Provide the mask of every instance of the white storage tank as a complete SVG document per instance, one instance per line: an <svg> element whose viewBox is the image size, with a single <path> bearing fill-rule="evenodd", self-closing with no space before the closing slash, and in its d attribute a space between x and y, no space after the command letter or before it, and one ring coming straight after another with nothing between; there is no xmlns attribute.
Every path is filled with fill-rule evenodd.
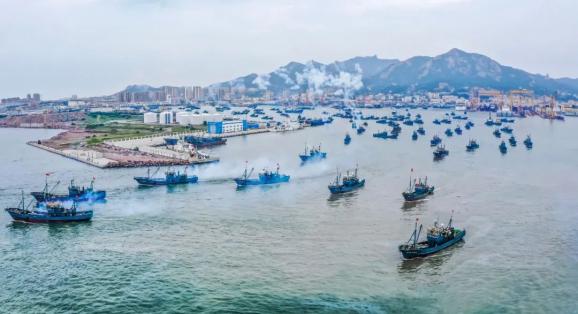
<svg viewBox="0 0 578 314"><path fill-rule="evenodd" d="M189 112L183 111L179 111L181 112L177 112L176 115L175 122L182 125L186 125L191 124L190 122L191 118L190 120L191 113Z"/></svg>
<svg viewBox="0 0 578 314"><path fill-rule="evenodd" d="M147 124L154 124L158 123L157 113L153 112L148 112L144 113L144 123Z"/></svg>
<svg viewBox="0 0 578 314"><path fill-rule="evenodd" d="M170 111L164 111L160 113L159 118L159 123L162 124L172 124L173 122L173 113Z"/></svg>

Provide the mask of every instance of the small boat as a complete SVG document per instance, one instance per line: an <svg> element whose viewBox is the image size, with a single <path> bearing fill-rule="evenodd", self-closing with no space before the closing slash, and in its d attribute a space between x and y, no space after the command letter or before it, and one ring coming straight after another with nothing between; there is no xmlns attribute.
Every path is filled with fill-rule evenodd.
<svg viewBox="0 0 578 314"><path fill-rule="evenodd" d="M495 129L495 132L494 130L493 134L496 138L500 138L501 137L501 133L499 129Z"/></svg>
<svg viewBox="0 0 578 314"><path fill-rule="evenodd" d="M417 133L421 135L425 135L425 133L426 133L424 128L420 126L417 130Z"/></svg>
<svg viewBox="0 0 578 314"><path fill-rule="evenodd" d="M500 130L505 133L510 134L512 134L513 130L513 129L507 126L504 127L500 129Z"/></svg>
<svg viewBox="0 0 578 314"><path fill-rule="evenodd" d="M468 130L472 127L470 125L466 123L465 128L466 129Z"/></svg>
<svg viewBox="0 0 578 314"><path fill-rule="evenodd" d="M435 161L436 160L440 160L444 158L449 155L449 151L444 147L446 146L438 145L434 151L433 153Z"/></svg>
<svg viewBox="0 0 578 314"><path fill-rule="evenodd" d="M502 154L506 154L507 152L507 147L504 141L503 140L499 146L499 149Z"/></svg>
<svg viewBox="0 0 578 314"><path fill-rule="evenodd" d="M459 125L454 129L454 130L457 135L461 135L462 134L462 130Z"/></svg>
<svg viewBox="0 0 578 314"><path fill-rule="evenodd" d="M404 126L405 125L412 126L414 124L412 120L407 119L403 121Z"/></svg>
<svg viewBox="0 0 578 314"><path fill-rule="evenodd" d="M327 153L321 151L321 145L317 146L319 147L313 147L310 149L306 146L303 154L300 154L299 157L303 163L304 162L316 160L325 159L327 155Z"/></svg>
<svg viewBox="0 0 578 314"><path fill-rule="evenodd" d="M347 133L344 139L344 143L345 145L349 145L351 141L351 136L348 134Z"/></svg>
<svg viewBox="0 0 578 314"><path fill-rule="evenodd" d="M434 119L433 122L433 124L440 125L441 125L441 123L438 119Z"/></svg>
<svg viewBox="0 0 578 314"><path fill-rule="evenodd" d="M134 180L138 182L139 185L148 186L174 185L194 183L198 183L198 177L194 175L189 177L186 172L186 167L184 173L176 172L170 169L165 172L165 178L154 177L160 168L158 168L151 176L150 169L147 170L147 177L134 177Z"/></svg>
<svg viewBox="0 0 578 314"><path fill-rule="evenodd" d="M495 125L494 121L491 116L491 113L490 115L487 120L486 120L484 124L487 126L491 126Z"/></svg>
<svg viewBox="0 0 578 314"><path fill-rule="evenodd" d="M447 124L451 124L451 120L447 118L445 118L441 120L441 123Z"/></svg>
<svg viewBox="0 0 578 314"><path fill-rule="evenodd" d="M14 220L18 221L36 223L53 223L74 222L89 221L93 216L93 209L85 210L78 210L75 201L70 208L65 207L59 203L39 203L38 206L30 207L31 203L26 206L24 200L24 195L22 195L22 199L18 207L7 208L5 209Z"/></svg>
<svg viewBox="0 0 578 314"><path fill-rule="evenodd" d="M242 187L256 185L262 185L283 183L288 182L291 176L279 173L279 166L278 164L275 172L265 169L260 173L258 174L258 178L252 179L250 178L252 173L254 169L252 168L249 173L246 167L244 172L242 176L234 179L238 187Z"/></svg>
<svg viewBox="0 0 578 314"><path fill-rule="evenodd" d="M453 136L453 131L449 128L447 128L445 132L446 136L450 137Z"/></svg>
<svg viewBox="0 0 578 314"><path fill-rule="evenodd" d="M430 139L430 145L433 147L438 145L441 144L442 140L439 136L435 135L434 135L432 139L431 141Z"/></svg>
<svg viewBox="0 0 578 314"><path fill-rule="evenodd" d="M438 145L434 151L434 158L435 160L439 160L444 159L447 155L451 154L449 153L451 152L444 147L446 146Z"/></svg>
<svg viewBox="0 0 578 314"><path fill-rule="evenodd" d="M353 130L354 129L357 129L357 126L355 122L353 122L351 126Z"/></svg>
<svg viewBox="0 0 578 314"><path fill-rule="evenodd" d="M417 124L421 125L425 123L424 122L421 118L422 117L416 117L417 118L413 121L416 125Z"/></svg>
<svg viewBox="0 0 578 314"><path fill-rule="evenodd" d="M533 145L532 139L531 138L529 134L526 139L523 142L527 149L532 149Z"/></svg>
<svg viewBox="0 0 578 314"><path fill-rule="evenodd" d="M191 135L189 136L184 136L183 139L186 142L193 145L198 148L207 147L209 147L226 144L227 139L219 137L213 137L197 136Z"/></svg>
<svg viewBox="0 0 578 314"><path fill-rule="evenodd" d="M412 140L414 140L414 141L418 139L418 135L417 131L414 131L412 135Z"/></svg>
<svg viewBox="0 0 578 314"><path fill-rule="evenodd" d="M367 130L362 126L361 126L357 128L357 134L359 135L365 132Z"/></svg>
<svg viewBox="0 0 578 314"><path fill-rule="evenodd" d="M466 145L466 149L469 153L470 152L474 151L480 147L478 143L474 140L470 140L468 144Z"/></svg>
<svg viewBox="0 0 578 314"><path fill-rule="evenodd" d="M74 184L74 180L70 180L70 184L68 187L68 194L56 194L51 192L58 184L58 183L53 187L51 191L48 190L48 182L46 180L45 184L44 190L40 192L31 192L31 195L35 198L37 202L54 202L73 201L77 202L94 201L101 201L106 199L106 191L102 190L94 190L94 184L95 178L92 179L89 187L81 187ZM47 174L45 179L47 180L49 174Z"/></svg>
<svg viewBox="0 0 578 314"><path fill-rule="evenodd" d="M392 132L388 134L388 132L386 131L380 131L382 132L375 133L374 132L373 137L377 138L388 139L397 139L399 134L398 132Z"/></svg>
<svg viewBox="0 0 578 314"><path fill-rule="evenodd" d="M510 145L513 147L517 146L517 142L514 136L512 135L509 139L509 141L508 139Z"/></svg>
<svg viewBox="0 0 578 314"><path fill-rule="evenodd" d="M367 127L368 125L368 123L367 122L363 122L363 126Z"/></svg>
<svg viewBox="0 0 578 314"><path fill-rule="evenodd" d="M414 179L413 181L410 175L410 183L408 188L402 195L406 201L410 202L411 201L415 201L420 200L425 198L429 195L433 194L434 190L434 186L427 185L427 177L422 182L422 179Z"/></svg>
<svg viewBox="0 0 578 314"><path fill-rule="evenodd" d="M365 183L365 179L359 179L358 174L358 169L357 166L354 172L351 176L348 171L345 176L342 177L340 173L337 174L335 181L330 184L328 188L331 194L339 194L349 192L357 189L363 187Z"/></svg>
<svg viewBox="0 0 578 314"><path fill-rule="evenodd" d="M427 231L427 240L425 241L419 242L419 238L422 229L422 225L419 226L419 231L417 226L418 220L416 220L414 231L406 244L402 244L398 248L404 258L409 259L419 257L424 257L436 253L453 245L461 241L466 234L466 230L455 229L452 225L452 218L451 216L447 227L435 222L433 227L429 228Z"/></svg>

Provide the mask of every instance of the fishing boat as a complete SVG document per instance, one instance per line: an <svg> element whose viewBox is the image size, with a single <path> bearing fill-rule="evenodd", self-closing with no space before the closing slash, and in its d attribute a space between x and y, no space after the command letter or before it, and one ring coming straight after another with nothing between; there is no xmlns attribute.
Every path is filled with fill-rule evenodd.
<svg viewBox="0 0 578 314"><path fill-rule="evenodd" d="M440 125L441 125L441 123L438 119L434 119L433 122L433 124Z"/></svg>
<svg viewBox="0 0 578 314"><path fill-rule="evenodd" d="M479 144L474 140L470 140L468 144L466 145L466 149L469 153L470 152L474 151L479 148Z"/></svg>
<svg viewBox="0 0 578 314"><path fill-rule="evenodd" d="M24 195L22 192L22 199L18 206L5 209L15 221L18 221L34 223L51 223L74 222L87 221L93 218L93 209L83 210L78 210L75 201L70 208L65 207L60 203L53 202L45 203L39 203L38 206L31 206L30 202L27 207L25 204Z"/></svg>
<svg viewBox="0 0 578 314"><path fill-rule="evenodd" d="M407 243L399 246L398 248L404 258L409 259L419 257L424 257L436 253L453 245L461 241L466 234L466 229L462 230L452 227L452 218L451 216L447 227L436 222L435 222L433 227L429 228L427 231L427 240L425 241L419 242L419 238L422 229L422 225L419 226L419 231L417 226L418 222L418 219L416 219L414 230Z"/></svg>
<svg viewBox="0 0 578 314"><path fill-rule="evenodd" d="M434 151L433 153L435 161L436 160L440 160L444 158L449 155L449 151L444 147L446 146L438 145Z"/></svg>
<svg viewBox="0 0 578 314"><path fill-rule="evenodd" d="M496 138L500 138L501 137L501 133L499 129L495 129L493 133L493 134Z"/></svg>
<svg viewBox="0 0 578 314"><path fill-rule="evenodd" d="M507 147L504 141L503 140L499 146L499 149L502 154L506 154L507 152Z"/></svg>
<svg viewBox="0 0 578 314"><path fill-rule="evenodd" d="M517 146L517 141L513 135L508 139L510 140L508 140L510 145L513 147Z"/></svg>
<svg viewBox="0 0 578 314"><path fill-rule="evenodd" d="M500 129L500 130L505 133L510 134L512 134L513 130L513 129L507 126L504 127Z"/></svg>
<svg viewBox="0 0 578 314"><path fill-rule="evenodd" d="M68 194L56 194L52 192L60 182L56 183L53 188L49 191L48 183L47 179L50 174L47 174L45 184L43 191L39 192L31 192L31 195L35 198L37 202L54 202L73 201L77 202L94 201L101 201L106 199L106 191L102 190L94 190L94 177L91 181L90 186L86 187L81 187L74 184L74 180L70 180L70 184L68 187Z"/></svg>
<svg viewBox="0 0 578 314"><path fill-rule="evenodd" d="M386 131L380 131L382 132L375 133L374 132L373 137L377 138L388 139L397 139L399 134L400 133L394 132L389 133Z"/></svg>
<svg viewBox="0 0 578 314"><path fill-rule="evenodd" d="M170 169L165 172L165 177L161 178L155 177L160 168L158 168L151 176L150 169L147 170L147 177L134 177L134 180L138 182L140 185L147 186L175 185L181 184L198 183L198 177L194 175L189 177L186 172L186 167L184 173L176 172Z"/></svg>
<svg viewBox="0 0 578 314"><path fill-rule="evenodd" d="M327 153L321 151L321 145L317 146L319 147L313 147L310 149L306 146L303 154L300 154L299 157L303 163L304 162L316 160L325 159L327 155Z"/></svg>
<svg viewBox="0 0 578 314"><path fill-rule="evenodd" d="M449 128L448 127L445 131L446 136L450 137L453 136L453 131Z"/></svg>
<svg viewBox="0 0 578 314"><path fill-rule="evenodd" d="M412 140L414 140L414 141L418 139L418 135L417 131L414 131L412 135Z"/></svg>
<svg viewBox="0 0 578 314"><path fill-rule="evenodd" d="M407 119L403 121L403 124L409 126L411 126L415 123L411 120Z"/></svg>
<svg viewBox="0 0 578 314"><path fill-rule="evenodd" d="M447 118L445 118L441 120L441 123L447 124L451 124L451 120Z"/></svg>
<svg viewBox="0 0 578 314"><path fill-rule="evenodd" d="M351 136L347 133L344 139L344 143L345 145L349 145L351 141Z"/></svg>
<svg viewBox="0 0 578 314"><path fill-rule="evenodd" d="M198 136L191 135L187 136L184 136L183 139L184 141L193 145L198 148L207 147L209 147L226 144L226 140L225 138L217 137L212 137Z"/></svg>
<svg viewBox="0 0 578 314"><path fill-rule="evenodd" d="M421 135L425 135L425 133L426 133L424 128L420 126L417 130L417 133Z"/></svg>
<svg viewBox="0 0 578 314"><path fill-rule="evenodd" d="M413 121L416 125L417 124L421 125L425 123L424 122L421 118L422 117L416 117L417 118Z"/></svg>
<svg viewBox="0 0 578 314"><path fill-rule="evenodd" d="M485 122L484 124L487 126L493 126L495 124L493 118L492 120L491 113L488 118Z"/></svg>
<svg viewBox="0 0 578 314"><path fill-rule="evenodd" d="M358 169L357 167L352 175L349 174L349 171L347 171L346 175L342 177L341 173L338 173L336 177L334 183L333 181L328 187L331 194L339 194L349 192L357 189L363 187L365 183L365 179L360 179L358 176Z"/></svg>
<svg viewBox="0 0 578 314"><path fill-rule="evenodd" d="M410 202L420 200L425 198L429 195L433 194L434 190L434 186L427 185L427 176L423 182L421 178L411 180L413 179L410 175L410 181L408 189L402 193L402 195L406 201ZM412 171L413 173L413 168Z"/></svg>
<svg viewBox="0 0 578 314"><path fill-rule="evenodd" d="M454 130L457 135L461 135L462 134L462 130L459 125L454 129Z"/></svg>
<svg viewBox="0 0 578 314"><path fill-rule="evenodd" d="M533 147L533 143L531 138L529 134L523 142L527 149L531 149Z"/></svg>
<svg viewBox="0 0 578 314"><path fill-rule="evenodd" d="M432 139L430 141L430 145L433 147L438 145L441 144L442 140L439 136L435 135L434 135Z"/></svg>
<svg viewBox="0 0 578 314"><path fill-rule="evenodd" d="M359 135L365 132L367 130L362 126L361 126L357 128L357 134Z"/></svg>
<svg viewBox="0 0 578 314"><path fill-rule="evenodd" d="M252 179L250 178L253 172L254 168L248 171L247 166L242 176L234 179L238 187L243 187L247 186L260 185L275 184L289 182L290 176L279 173L279 165L277 165L276 171L270 171L264 168L263 172L259 173L257 178Z"/></svg>
<svg viewBox="0 0 578 314"><path fill-rule="evenodd" d="M465 129L469 130L471 127L469 124L466 124L465 127Z"/></svg>

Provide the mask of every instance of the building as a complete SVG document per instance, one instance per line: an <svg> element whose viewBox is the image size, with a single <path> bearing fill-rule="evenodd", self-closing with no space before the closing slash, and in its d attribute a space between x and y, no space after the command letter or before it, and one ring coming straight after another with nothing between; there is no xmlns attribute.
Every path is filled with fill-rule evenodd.
<svg viewBox="0 0 578 314"><path fill-rule="evenodd" d="M154 124L158 123L158 117L157 113L153 112L147 112L145 113L144 114L144 123L147 124Z"/></svg>
<svg viewBox="0 0 578 314"><path fill-rule="evenodd" d="M201 125L205 124L209 122L218 122L223 121L223 114L196 114L189 111L182 111L176 113L176 117L175 122L182 125Z"/></svg>
<svg viewBox="0 0 578 314"><path fill-rule="evenodd" d="M207 122L207 132L211 134L219 134L246 131L248 126L247 120L228 120L230 121Z"/></svg>
<svg viewBox="0 0 578 314"><path fill-rule="evenodd" d="M193 86L192 89L192 100L194 100L198 101L203 99L203 88L200 86Z"/></svg>
<svg viewBox="0 0 578 314"><path fill-rule="evenodd" d="M159 118L159 123L162 124L172 124L173 122L173 113L170 111L164 111L160 113Z"/></svg>

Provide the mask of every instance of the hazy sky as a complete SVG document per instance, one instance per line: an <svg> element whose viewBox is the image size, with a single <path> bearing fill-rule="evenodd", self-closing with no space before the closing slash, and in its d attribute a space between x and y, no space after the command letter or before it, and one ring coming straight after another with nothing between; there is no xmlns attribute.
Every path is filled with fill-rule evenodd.
<svg viewBox="0 0 578 314"><path fill-rule="evenodd" d="M357 56L376 55L382 58L404 59L417 55L436 55L455 47L468 51L482 53L504 64L555 77L578 77L578 0L568 0L295 0L206 0L0 0L0 98L39 92L46 98L68 97L73 94L88 96L111 94L130 84L206 85L254 72L265 73L291 61L304 62L313 59L323 63Z"/></svg>

